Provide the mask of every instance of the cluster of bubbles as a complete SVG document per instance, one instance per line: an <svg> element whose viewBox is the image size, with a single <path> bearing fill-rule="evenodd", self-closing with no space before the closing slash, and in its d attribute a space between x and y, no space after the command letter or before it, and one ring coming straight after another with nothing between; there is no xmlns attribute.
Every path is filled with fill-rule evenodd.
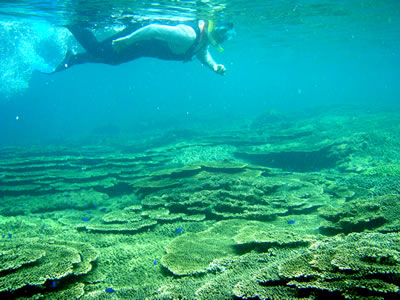
<svg viewBox="0 0 400 300"><path fill-rule="evenodd" d="M0 99L6 99L13 95L20 93L29 87L29 81L32 76L32 73L36 70L47 73L53 71L55 66L62 60L67 50L70 39L69 33L65 28L59 27L53 27L49 24L43 23L24 23L12 21L4 22L0 22Z"/></svg>

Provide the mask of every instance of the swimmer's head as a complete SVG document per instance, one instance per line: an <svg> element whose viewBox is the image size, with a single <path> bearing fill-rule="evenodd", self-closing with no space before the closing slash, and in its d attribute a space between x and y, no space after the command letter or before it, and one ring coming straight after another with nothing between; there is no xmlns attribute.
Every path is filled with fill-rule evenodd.
<svg viewBox="0 0 400 300"><path fill-rule="evenodd" d="M235 35L235 31L233 27L233 23L225 23L215 26L215 28L213 32L213 37L215 41L219 44L223 43L224 41L232 39Z"/></svg>

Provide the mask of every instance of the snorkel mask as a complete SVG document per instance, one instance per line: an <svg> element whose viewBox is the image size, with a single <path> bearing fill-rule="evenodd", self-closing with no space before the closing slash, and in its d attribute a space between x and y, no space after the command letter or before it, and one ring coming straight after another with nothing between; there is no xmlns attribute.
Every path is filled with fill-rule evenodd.
<svg viewBox="0 0 400 300"><path fill-rule="evenodd" d="M220 42L221 43L232 38L235 34L235 33L232 22L225 25L222 25L216 26L214 21L210 20L209 22L208 29L208 35L210 43L217 48L219 52L223 52L225 50L220 46Z"/></svg>

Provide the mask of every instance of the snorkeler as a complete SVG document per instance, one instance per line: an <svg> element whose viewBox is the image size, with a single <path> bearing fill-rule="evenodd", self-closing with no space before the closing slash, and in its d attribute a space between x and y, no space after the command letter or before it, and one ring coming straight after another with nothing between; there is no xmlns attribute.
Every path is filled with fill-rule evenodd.
<svg viewBox="0 0 400 300"><path fill-rule="evenodd" d="M122 31L108 38L99 43L93 33L89 29L76 25L66 26L80 44L85 48L86 52L75 54L68 51L64 59L56 68L54 72L62 71L74 65L86 63L101 63L113 65L117 65L137 59L141 57L152 57L166 60L189 61L195 56L204 64L218 74L223 75L227 69L221 64L217 64L211 56L208 50L210 44L214 46L222 53L223 49L220 44L231 37L233 33L233 23L216 26L213 21L198 20L190 23L173 25L151 24L143 26L143 24L134 24L126 28Z"/></svg>

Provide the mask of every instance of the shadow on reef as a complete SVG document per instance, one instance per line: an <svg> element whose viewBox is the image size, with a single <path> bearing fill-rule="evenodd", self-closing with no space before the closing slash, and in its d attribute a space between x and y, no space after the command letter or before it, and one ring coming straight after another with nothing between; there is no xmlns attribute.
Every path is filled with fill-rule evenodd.
<svg viewBox="0 0 400 300"><path fill-rule="evenodd" d="M234 156L239 159L242 159L249 162L249 163L267 167L278 168L288 171L305 172L313 171L326 168L334 168L339 160L340 159L337 155L332 155L330 147L327 147L317 151L305 152L281 152L261 154L239 153L235 153Z"/></svg>

